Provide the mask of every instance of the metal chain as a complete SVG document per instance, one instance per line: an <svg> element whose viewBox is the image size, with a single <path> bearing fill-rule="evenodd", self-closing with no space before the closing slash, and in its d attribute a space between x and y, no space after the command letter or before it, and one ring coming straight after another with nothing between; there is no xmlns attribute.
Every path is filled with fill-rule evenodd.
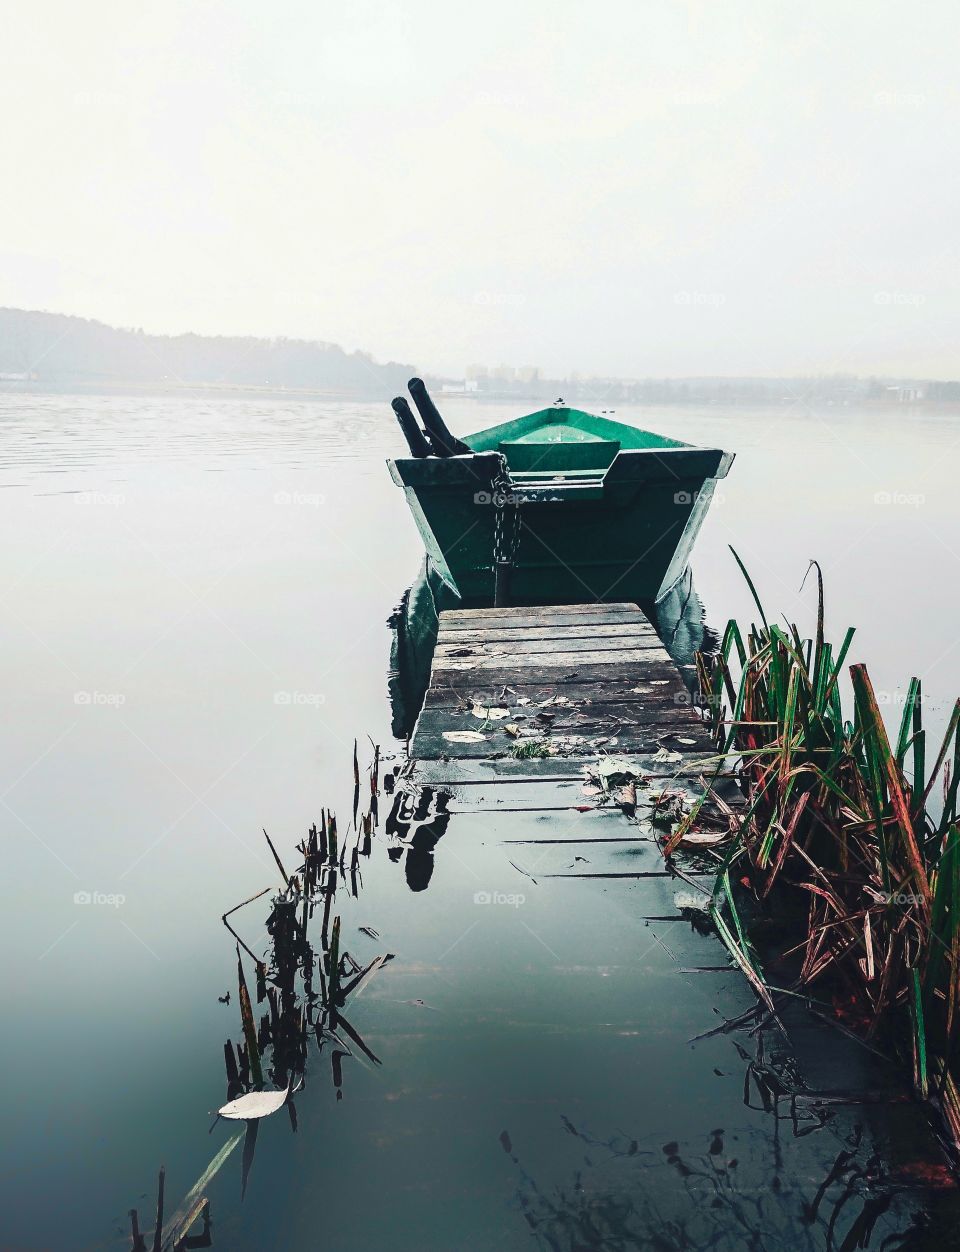
<svg viewBox="0 0 960 1252"><path fill-rule="evenodd" d="M493 570L500 564L515 565L520 536L520 510L514 486L506 469L506 457L501 457L499 468L491 483L492 498L495 510L493 550Z"/></svg>

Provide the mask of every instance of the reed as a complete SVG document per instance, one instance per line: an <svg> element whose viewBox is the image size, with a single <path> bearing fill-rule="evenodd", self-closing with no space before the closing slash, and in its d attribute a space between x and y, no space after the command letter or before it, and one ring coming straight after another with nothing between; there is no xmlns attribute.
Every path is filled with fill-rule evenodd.
<svg viewBox="0 0 960 1252"><path fill-rule="evenodd" d="M960 839L957 804L960 778L960 700L955 704L941 743L929 759L920 678L910 680L896 734L889 730L865 665L846 663L854 632L848 630L837 648L825 638L823 576L815 562L818 589L816 637L803 639L794 624L784 629L768 620L753 582L734 551L761 619L745 633L731 620L716 655L697 657L701 693L719 753L735 761L746 803L731 838L720 850L713 914L721 938L771 1009L773 992L741 917L742 885L758 909L771 911L771 897L803 902L800 943L772 954L795 978L790 990L806 993L817 983L829 989L846 1025L868 1040L880 1033L911 1060L916 1089L926 1097L936 1072L941 1096L955 1060L960 1019ZM667 838L664 851L671 854L679 839Z"/></svg>

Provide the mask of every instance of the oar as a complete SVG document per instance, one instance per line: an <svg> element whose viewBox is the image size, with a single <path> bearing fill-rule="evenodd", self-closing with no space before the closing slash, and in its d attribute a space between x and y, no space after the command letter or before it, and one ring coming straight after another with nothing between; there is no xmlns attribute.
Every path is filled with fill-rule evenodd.
<svg viewBox="0 0 960 1252"><path fill-rule="evenodd" d="M472 449L456 437L449 431L420 378L411 378L408 384L409 390L426 429L427 436L435 454L440 457L447 457L464 454L471 454Z"/></svg>
<svg viewBox="0 0 960 1252"><path fill-rule="evenodd" d="M413 457L419 459L425 458L431 455L431 448L419 427L407 401L404 397L395 397L392 402L392 406Z"/></svg>

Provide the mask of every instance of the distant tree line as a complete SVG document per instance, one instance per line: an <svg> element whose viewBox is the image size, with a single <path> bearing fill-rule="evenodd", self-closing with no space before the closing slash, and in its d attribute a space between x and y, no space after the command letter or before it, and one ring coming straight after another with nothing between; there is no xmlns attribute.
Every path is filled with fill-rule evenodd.
<svg viewBox="0 0 960 1252"><path fill-rule="evenodd" d="M414 370L410 365L395 363L380 364L364 352L347 352L336 344L312 341L247 337L210 337L191 334L172 336L145 334L142 330L113 328L100 322L57 314L0 308L0 376L7 380L19 376L50 385L214 385L299 389L391 395L401 390Z"/></svg>

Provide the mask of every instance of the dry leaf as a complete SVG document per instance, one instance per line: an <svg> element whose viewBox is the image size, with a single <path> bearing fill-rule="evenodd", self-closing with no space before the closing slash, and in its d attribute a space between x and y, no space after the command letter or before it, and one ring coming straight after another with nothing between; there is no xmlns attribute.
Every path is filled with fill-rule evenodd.
<svg viewBox="0 0 960 1252"><path fill-rule="evenodd" d="M218 1110L219 1115L225 1119L240 1120L255 1120L269 1115L279 1110L286 1102L290 1093L289 1087L281 1090L253 1092L244 1095L226 1104Z"/></svg>
<svg viewBox="0 0 960 1252"><path fill-rule="evenodd" d="M492 721L501 720L509 716L509 709L502 707L488 707L478 704L474 704L471 710L472 715L479 719Z"/></svg>
<svg viewBox="0 0 960 1252"><path fill-rule="evenodd" d="M687 832L681 840L681 846L708 846L721 842L726 836L725 832L720 831L692 830Z"/></svg>

